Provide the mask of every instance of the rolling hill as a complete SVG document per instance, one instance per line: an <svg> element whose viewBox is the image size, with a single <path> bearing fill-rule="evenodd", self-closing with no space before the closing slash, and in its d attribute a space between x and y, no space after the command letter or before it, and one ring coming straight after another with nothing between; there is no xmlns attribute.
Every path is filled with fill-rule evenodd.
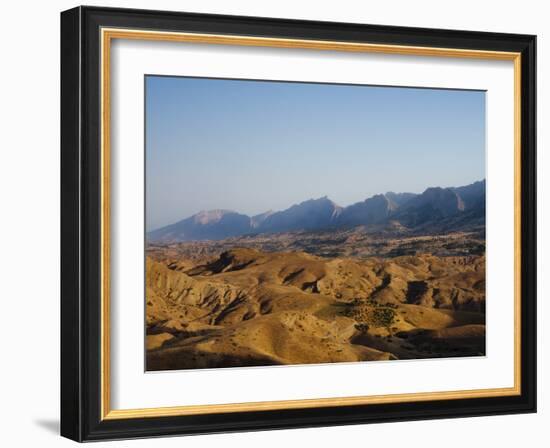
<svg viewBox="0 0 550 448"><path fill-rule="evenodd" d="M205 262L193 263L184 267L151 253L146 262L146 316L147 370L154 370L365 361L484 355L485 349L485 256L439 257L431 255L397 257L385 260L377 259L322 258L301 252L263 252L255 249L235 248Z"/></svg>

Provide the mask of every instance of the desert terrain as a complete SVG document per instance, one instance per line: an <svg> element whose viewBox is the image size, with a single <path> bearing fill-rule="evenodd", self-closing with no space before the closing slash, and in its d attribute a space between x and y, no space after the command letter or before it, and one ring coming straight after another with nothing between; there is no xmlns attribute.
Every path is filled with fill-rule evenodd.
<svg viewBox="0 0 550 448"><path fill-rule="evenodd" d="M201 214L149 236L146 251L146 370L162 370L414 359L485 355L485 236L484 205L472 193L465 201L456 193L431 191L423 198L411 196L402 199L407 206L398 205L389 194L368 203L339 209L325 198L293 206L263 228L257 229L260 218L254 217L245 222L240 218L223 222L229 213L219 210ZM324 218L336 225L311 226ZM275 214L268 212L260 219L264 221ZM461 187L471 193L473 188Z"/></svg>

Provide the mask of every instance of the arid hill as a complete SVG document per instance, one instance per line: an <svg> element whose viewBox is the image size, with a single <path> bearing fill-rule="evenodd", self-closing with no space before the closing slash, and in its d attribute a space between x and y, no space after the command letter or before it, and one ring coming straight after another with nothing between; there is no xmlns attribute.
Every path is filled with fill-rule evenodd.
<svg viewBox="0 0 550 448"><path fill-rule="evenodd" d="M483 355L485 351L485 257L481 255L439 257L427 254L389 258L322 257L298 251L267 252L252 248L232 248L214 256L211 252L197 253L197 246L186 253L181 247L166 245L149 247L146 268L147 370L155 370L339 362Z"/></svg>

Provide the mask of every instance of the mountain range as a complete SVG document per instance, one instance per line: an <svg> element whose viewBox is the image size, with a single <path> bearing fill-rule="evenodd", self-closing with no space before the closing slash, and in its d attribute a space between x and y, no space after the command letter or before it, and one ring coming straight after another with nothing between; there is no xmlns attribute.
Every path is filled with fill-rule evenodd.
<svg viewBox="0 0 550 448"><path fill-rule="evenodd" d="M420 194L391 192L376 195L346 207L341 207L326 197L307 200L281 211L270 211L254 216L250 216L229 210L217 210L203 211L170 225L152 231L147 234L148 241L182 241L217 240L250 234L307 231L335 228L350 228L360 226L403 227L407 229L428 228L444 224L448 227L463 226L469 223L485 224L485 195L486 181L482 180L465 186L453 188L431 187Z"/></svg>

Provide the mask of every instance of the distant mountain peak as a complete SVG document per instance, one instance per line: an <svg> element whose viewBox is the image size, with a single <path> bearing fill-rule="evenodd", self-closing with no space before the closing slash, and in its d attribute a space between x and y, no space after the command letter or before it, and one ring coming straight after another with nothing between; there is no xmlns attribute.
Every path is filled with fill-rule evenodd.
<svg viewBox="0 0 550 448"><path fill-rule="evenodd" d="M428 187L422 194L388 192L384 194L377 194L347 207L341 207L326 196L308 199L281 211L268 211L251 217L231 210L224 209L204 210L183 220L148 233L148 240L182 241L195 240L213 240L255 233L276 233L306 230L311 231L328 228L366 226L386 226L392 229L424 226L431 222L436 223L444 219L470 212L466 217L470 216L478 222L484 220L486 183L485 179L465 186L448 188L438 187Z"/></svg>
<svg viewBox="0 0 550 448"><path fill-rule="evenodd" d="M308 204L330 204L336 206L338 206L335 202L330 199L327 195L324 196L316 198L311 198L294 205L298 206Z"/></svg>
<svg viewBox="0 0 550 448"><path fill-rule="evenodd" d="M417 194L408 192L400 193L396 193L391 191L385 193L385 196L393 202L398 206L400 206L414 197L418 195Z"/></svg>
<svg viewBox="0 0 550 448"><path fill-rule="evenodd" d="M342 208L336 204L326 196L320 198L310 199L294 205L285 210L273 213L265 219L260 229L269 233L301 230L310 230L328 227L332 225L335 217L341 212Z"/></svg>
<svg viewBox="0 0 550 448"><path fill-rule="evenodd" d="M441 211L445 215L453 214L459 211L464 211L464 202L454 190L450 188L434 187L429 187L419 197L423 203L429 202L435 208Z"/></svg>
<svg viewBox="0 0 550 448"><path fill-rule="evenodd" d="M387 220L393 211L397 208L396 204L383 194L377 194L360 202L350 205L344 209L339 217L339 224L346 226L353 226L374 224L378 224Z"/></svg>
<svg viewBox="0 0 550 448"><path fill-rule="evenodd" d="M215 209L213 210L203 210L192 216L196 223L206 224L214 222L219 222L225 215L232 214L237 214L237 212L231 210L221 209Z"/></svg>

